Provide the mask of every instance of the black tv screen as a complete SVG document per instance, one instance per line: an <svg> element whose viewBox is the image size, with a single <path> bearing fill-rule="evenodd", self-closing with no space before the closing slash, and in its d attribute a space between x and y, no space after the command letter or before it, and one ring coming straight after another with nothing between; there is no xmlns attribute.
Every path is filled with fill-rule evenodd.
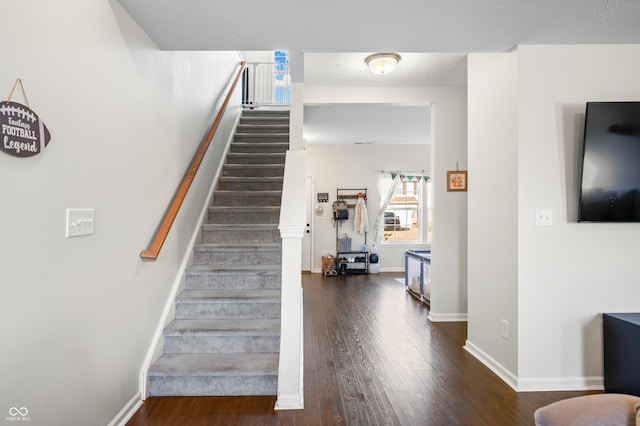
<svg viewBox="0 0 640 426"><path fill-rule="evenodd" d="M579 197L578 222L640 222L640 102L588 102L586 108L580 193Z"/></svg>

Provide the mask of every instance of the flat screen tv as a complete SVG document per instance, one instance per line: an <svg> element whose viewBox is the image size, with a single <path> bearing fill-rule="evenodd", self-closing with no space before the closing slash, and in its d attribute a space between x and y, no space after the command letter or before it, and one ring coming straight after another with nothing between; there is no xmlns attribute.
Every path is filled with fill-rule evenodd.
<svg viewBox="0 0 640 426"><path fill-rule="evenodd" d="M583 148L583 156L580 183L578 210L578 222L640 222L640 102L587 102L586 109Z"/></svg>

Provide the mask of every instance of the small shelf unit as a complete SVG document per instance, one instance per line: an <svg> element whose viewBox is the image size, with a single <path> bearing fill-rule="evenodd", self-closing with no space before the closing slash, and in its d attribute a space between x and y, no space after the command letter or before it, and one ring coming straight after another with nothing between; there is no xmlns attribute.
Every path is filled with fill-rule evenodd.
<svg viewBox="0 0 640 426"><path fill-rule="evenodd" d="M369 263L369 251L353 250L353 246L348 250L340 249L339 239L340 227L341 223L336 223L336 270L339 275L356 274L364 274L368 273ZM338 188L336 192L336 199L345 201L349 210L355 209L358 198L362 195L366 201L367 188ZM364 243L366 246L367 240L367 234L365 231L364 236ZM353 215L350 213L350 219L353 220ZM346 222L348 219L340 222Z"/></svg>
<svg viewBox="0 0 640 426"><path fill-rule="evenodd" d="M348 252L339 252L336 261L336 269L338 274L343 275L349 274L368 273L368 251L350 251Z"/></svg>

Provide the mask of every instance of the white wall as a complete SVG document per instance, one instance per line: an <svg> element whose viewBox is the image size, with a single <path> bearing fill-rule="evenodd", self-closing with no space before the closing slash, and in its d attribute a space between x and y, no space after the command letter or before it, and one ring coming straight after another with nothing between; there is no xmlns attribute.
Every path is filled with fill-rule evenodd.
<svg viewBox="0 0 640 426"><path fill-rule="evenodd" d="M571 207L576 199L576 146L582 135L585 102L603 100L640 100L640 45L627 46L524 46L519 49L519 108L518 250L519 254L519 383L523 388L555 386L557 382L578 386L599 384L602 373L601 312L636 311L640 309L640 291L637 284L637 260L639 251L640 226L632 224L577 224ZM549 228L533 227L534 208L549 208L553 210L554 227Z"/></svg>
<svg viewBox="0 0 640 426"><path fill-rule="evenodd" d="M138 373L177 270L191 238L227 137L214 140L214 150L207 158L193 188L156 263L142 263L137 255L148 243L216 108L217 97L232 75L239 60L236 53L160 52L115 1L73 0L61 2L34 0L27 2L3 2L0 7L5 37L0 40L0 50L4 57L0 71L0 88L7 94L17 77L22 78L31 107L39 114L53 136L43 154L25 160L0 153L0 271L0 341L4 342L0 369L0 412L6 415L10 407L28 407L32 425L107 424L138 391ZM64 237L65 208L95 208L95 235L70 239ZM233 114L222 122L221 133L229 133L234 122ZM239 112L239 96L231 105L232 111Z"/></svg>
<svg viewBox="0 0 640 426"><path fill-rule="evenodd" d="M579 149L583 126L585 101L640 100L640 87L637 83L640 67L640 45L597 46L519 46L517 53L517 174L517 207L509 209L506 229L494 229L505 244L497 253L480 246L472 240L480 223L474 218L491 205L471 199L469 212L470 222L470 316L484 303L490 303L488 294L480 295L483 288L496 288L490 276L473 277L481 262L495 266L495 274L510 273L517 266L517 368L517 388L521 390L602 388L602 357L601 312L639 311L640 307L636 268L640 227L634 224L611 224L575 223L575 208ZM495 316L474 315L470 320L470 338L487 354L512 369L511 349L503 350L495 342L500 329ZM471 102L469 111L470 123L481 117L496 123L509 120L503 111L510 100L498 96L497 107L489 96L486 104ZM492 141L486 131L483 137L475 138L470 160L472 165L483 160L478 150L492 148ZM553 213L553 227L538 228L533 225L535 208L550 208ZM502 93L508 93L512 84L510 64L497 70L507 76L501 89L494 78L489 82ZM512 245L512 217L517 216L517 265L512 256L502 256ZM507 295L499 294L496 306L512 316L509 306L514 289L506 290ZM485 61L479 69L470 68L470 73L490 71L490 61ZM498 133L497 138L505 146L509 135ZM513 155L511 151L497 165L506 164ZM469 83L484 84L481 78L470 77ZM469 93L481 93L479 88L470 86ZM487 179L485 185L493 184L492 179ZM514 179L508 171L506 179ZM495 109L494 118L488 114Z"/></svg>
<svg viewBox="0 0 640 426"><path fill-rule="evenodd" d="M468 202L468 313L469 317L466 347L473 352L481 350L491 355L495 369L506 380L514 386L517 373L518 312L517 307L517 202L518 198L517 101L517 53L483 53L468 55L468 84L469 132L468 143L469 171L472 181ZM508 339L502 337L502 320L507 320L509 326Z"/></svg>
<svg viewBox="0 0 640 426"><path fill-rule="evenodd" d="M433 208L433 229L431 261L431 307L429 318L433 321L458 321L467 320L467 192L446 192L446 173L450 170L464 170L468 169L467 158L467 93L466 88L440 88L433 94L429 89L423 96L433 96L432 133L432 173L434 193ZM469 191L473 189L473 176L468 176Z"/></svg>
<svg viewBox="0 0 640 426"><path fill-rule="evenodd" d="M466 147L467 126L466 105L466 88L461 87L304 87L304 103L430 103L432 108L432 145L430 169L434 186L434 209L432 249L432 300L430 316L434 321L466 319L467 305L466 239L467 205L466 193L446 193L446 170L455 170L457 162L461 171L467 168ZM316 255L322 256L322 248L316 246ZM393 254L387 259L397 259L397 255ZM385 263L381 263L381 268L386 267Z"/></svg>
<svg viewBox="0 0 640 426"><path fill-rule="evenodd" d="M243 51L239 53L246 62L264 62L269 63L274 62L274 51Z"/></svg>

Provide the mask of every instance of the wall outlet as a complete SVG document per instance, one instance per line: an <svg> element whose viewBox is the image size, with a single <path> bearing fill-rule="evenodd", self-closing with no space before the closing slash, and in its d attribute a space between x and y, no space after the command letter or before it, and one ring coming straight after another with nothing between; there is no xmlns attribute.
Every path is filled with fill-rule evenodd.
<svg viewBox="0 0 640 426"><path fill-rule="evenodd" d="M66 238L89 235L91 235L95 233L94 215L95 213L94 209L66 209Z"/></svg>
<svg viewBox="0 0 640 426"><path fill-rule="evenodd" d="M507 320L503 319L502 320L502 337L507 340L509 339L509 323Z"/></svg>
<svg viewBox="0 0 640 426"><path fill-rule="evenodd" d="M547 227L552 226L552 209L535 209L535 226L540 227Z"/></svg>

